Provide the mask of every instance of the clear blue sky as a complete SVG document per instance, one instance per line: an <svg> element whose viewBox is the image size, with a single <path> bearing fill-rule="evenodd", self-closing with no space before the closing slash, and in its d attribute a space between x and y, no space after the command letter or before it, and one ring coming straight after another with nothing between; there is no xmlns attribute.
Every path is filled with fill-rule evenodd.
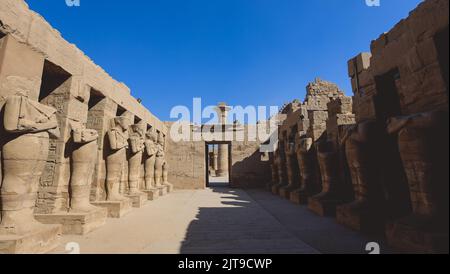
<svg viewBox="0 0 450 274"><path fill-rule="evenodd" d="M26 0L31 8L45 17L69 41L75 44L116 79L125 82L131 89L134 96L143 99L143 104L162 120L168 120L171 108L176 105L192 106L192 97L201 97L204 104L212 105L224 101L231 105L281 105L296 98L304 100L306 83L318 77L335 82L350 95L350 86L347 74L347 60L360 52L369 50L370 42L392 27L421 1L417 0L381 0L381 7L367 7L364 0L142 0L81 0L81 7L67 7L64 0Z"/></svg>

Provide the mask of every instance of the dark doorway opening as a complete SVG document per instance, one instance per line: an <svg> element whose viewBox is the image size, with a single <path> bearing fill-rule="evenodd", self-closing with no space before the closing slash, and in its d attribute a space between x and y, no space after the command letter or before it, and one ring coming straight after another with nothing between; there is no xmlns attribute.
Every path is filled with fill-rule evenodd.
<svg viewBox="0 0 450 274"><path fill-rule="evenodd" d="M449 86L449 29L448 25L445 29L437 33L434 38L435 43L439 58L439 62L441 67L442 75L446 83L447 91L447 96L449 92L448 84Z"/></svg>
<svg viewBox="0 0 450 274"><path fill-rule="evenodd" d="M387 73L382 75L375 78L376 82L377 92L375 103L376 110L377 120L381 122L386 122L388 118L398 116L402 114L400 102L400 98L396 82L400 79L400 74L398 69L393 69Z"/></svg>
<svg viewBox="0 0 450 274"><path fill-rule="evenodd" d="M232 142L208 142L205 144L206 178L206 183L207 187L228 187L231 185L232 163Z"/></svg>
<svg viewBox="0 0 450 274"><path fill-rule="evenodd" d="M385 208L390 210L386 211L387 219L396 219L411 213L411 208L410 194L406 175L403 166L399 150L398 141L398 136L395 134L389 135L386 131L382 131L378 145L380 164L380 178L384 194ZM377 120L381 127L385 129L388 119L394 117L401 116L402 114L400 98L397 84L401 76L397 68L375 78L377 91L375 103Z"/></svg>

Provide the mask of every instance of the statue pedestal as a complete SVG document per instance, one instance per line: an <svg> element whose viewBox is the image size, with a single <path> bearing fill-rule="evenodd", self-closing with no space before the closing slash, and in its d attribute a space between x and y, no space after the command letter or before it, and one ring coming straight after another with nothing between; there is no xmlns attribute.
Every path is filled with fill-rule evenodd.
<svg viewBox="0 0 450 274"><path fill-rule="evenodd" d="M411 215L395 222L388 223L386 226L386 236L388 244L399 251L409 252L412 250L417 253L426 253L435 254L437 253L448 254L449 250L449 242L448 229L437 229L441 225L432 225L429 218L425 218L417 215Z"/></svg>
<svg viewBox="0 0 450 274"><path fill-rule="evenodd" d="M102 226L105 224L108 214L108 210L105 208L98 208L86 213L71 213L49 214L39 214L34 217L40 222L44 224L58 224L62 225L62 233L65 235L85 235Z"/></svg>
<svg viewBox="0 0 450 274"><path fill-rule="evenodd" d="M159 196L163 196L167 195L167 187L165 186L160 186L156 188L159 190Z"/></svg>
<svg viewBox="0 0 450 274"><path fill-rule="evenodd" d="M273 185L271 190L274 195L279 195L280 192L279 192L282 187L286 186L286 184L275 184L277 185Z"/></svg>
<svg viewBox="0 0 450 274"><path fill-rule="evenodd" d="M60 240L62 233L62 229L61 225L43 225L34 231L24 235L0 235L0 254L43 254L51 251L55 249L60 244Z"/></svg>
<svg viewBox="0 0 450 274"><path fill-rule="evenodd" d="M167 189L167 193L169 193L173 192L174 188L173 184L168 183L164 183L164 187L165 185Z"/></svg>
<svg viewBox="0 0 450 274"><path fill-rule="evenodd" d="M313 212L318 215L322 217L335 217L336 215L336 211L337 205L342 203L342 201L335 199L317 196L315 196L308 199L308 208Z"/></svg>
<svg viewBox="0 0 450 274"><path fill-rule="evenodd" d="M140 208L144 206L147 202L148 200L148 196L146 193L140 192L138 193L136 193L125 195L124 196L131 200L132 204L132 207L136 208Z"/></svg>
<svg viewBox="0 0 450 274"><path fill-rule="evenodd" d="M278 192L281 197L286 199L290 199L290 196L293 191L297 188L299 187L297 186L283 186L285 187L281 187Z"/></svg>
<svg viewBox="0 0 450 274"><path fill-rule="evenodd" d="M272 191L272 187L276 184L272 183L267 183L266 186L266 190L271 192Z"/></svg>
<svg viewBox="0 0 450 274"><path fill-rule="evenodd" d="M124 216L129 213L132 209L132 201L128 199L127 200L119 201L99 201L91 203L95 206L105 208L108 210L108 217L111 218L120 218Z"/></svg>
<svg viewBox="0 0 450 274"><path fill-rule="evenodd" d="M291 192L290 197L290 201L296 204L301 205L306 205L308 202L308 195L305 191L298 189Z"/></svg>
<svg viewBox="0 0 450 274"><path fill-rule="evenodd" d="M146 190L142 190L142 192L146 194L149 201L153 201L159 198L159 191L160 193L159 189L153 188L155 189Z"/></svg>
<svg viewBox="0 0 450 274"><path fill-rule="evenodd" d="M383 233L384 227L383 221L381 216L380 209L372 209L368 206L367 202L356 201L351 203L337 206L336 213L336 219L338 223L356 231L360 231L366 233L379 235Z"/></svg>

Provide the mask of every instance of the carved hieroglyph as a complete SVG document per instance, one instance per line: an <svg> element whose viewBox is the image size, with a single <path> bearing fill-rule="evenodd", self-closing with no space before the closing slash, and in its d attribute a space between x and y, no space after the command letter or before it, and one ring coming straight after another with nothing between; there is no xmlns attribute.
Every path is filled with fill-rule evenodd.
<svg viewBox="0 0 450 274"><path fill-rule="evenodd" d="M110 146L110 152L107 158L107 174L106 179L107 201L122 201L127 200L120 192L120 183L122 167L126 161L126 151L128 147L128 129L130 125L130 119L127 117L117 117L112 119L111 120L111 127L108 131L108 138Z"/></svg>
<svg viewBox="0 0 450 274"><path fill-rule="evenodd" d="M139 188L140 169L141 167L143 152L145 148L144 139L144 132L140 125L132 125L131 128L130 139L129 137L131 151L131 155L129 159L129 167L128 171L129 195L140 193Z"/></svg>
<svg viewBox="0 0 450 274"><path fill-rule="evenodd" d="M72 130L72 136L74 145L74 149L72 153L70 189L70 212L83 213L89 212L98 209L90 203L90 191L98 148L97 141L99 136L97 130L86 129L85 126L80 123L73 123L71 124Z"/></svg>
<svg viewBox="0 0 450 274"><path fill-rule="evenodd" d="M49 133L53 137L59 137L59 130L55 114L56 110L52 108L31 100L27 96L21 95L8 97L4 106L4 129L8 135L1 138L5 138L2 150L2 167L4 172L0 190L1 212L0 234L7 235L22 235L31 232L44 226L35 220L34 215L34 211L39 181L48 157L49 143Z"/></svg>

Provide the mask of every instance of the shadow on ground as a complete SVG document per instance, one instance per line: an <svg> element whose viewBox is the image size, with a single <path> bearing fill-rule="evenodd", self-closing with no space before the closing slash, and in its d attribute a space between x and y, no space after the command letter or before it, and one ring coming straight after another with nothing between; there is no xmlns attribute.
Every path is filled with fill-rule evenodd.
<svg viewBox="0 0 450 274"><path fill-rule="evenodd" d="M288 201L263 190L257 189L247 190L231 189L220 184L212 186L212 191L220 196L220 201L217 207L200 207L195 220L190 223L180 250L180 254L228 254L232 253L243 254L309 254L313 253L336 254L367 254L366 245L370 242L376 242L380 244L382 253L391 253L384 245L383 241L379 239L371 239L337 224L333 218L323 218L312 213L306 207L293 204Z"/></svg>

